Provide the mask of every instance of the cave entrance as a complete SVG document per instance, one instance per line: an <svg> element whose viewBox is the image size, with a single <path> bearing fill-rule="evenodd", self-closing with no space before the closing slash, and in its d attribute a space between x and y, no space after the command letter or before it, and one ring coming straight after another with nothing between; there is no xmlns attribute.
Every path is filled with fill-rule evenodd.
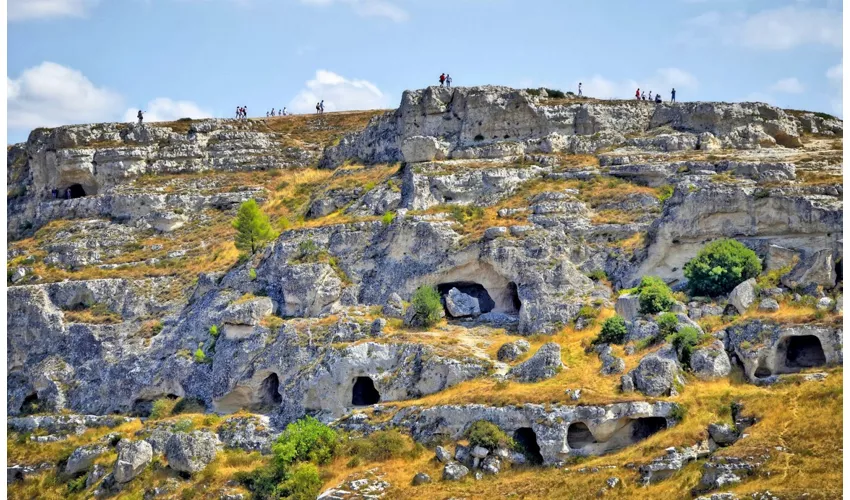
<svg viewBox="0 0 850 500"><path fill-rule="evenodd" d="M643 417L632 420L632 439L636 442L647 438L656 433L667 429L667 420L663 417Z"/></svg>
<svg viewBox="0 0 850 500"><path fill-rule="evenodd" d="M276 373L272 373L262 381L260 388L260 406L267 407L279 406L282 402L282 397L279 391L279 378Z"/></svg>
<svg viewBox="0 0 850 500"><path fill-rule="evenodd" d="M459 282L450 282L439 284L437 288L440 295L443 299L443 303L445 303L445 297L452 288L456 288L463 293L472 296L478 300L480 310L482 314L489 312L495 307L495 302L490 295L486 288L481 284L473 282L457 281ZM448 315L448 310L445 311Z"/></svg>
<svg viewBox="0 0 850 500"><path fill-rule="evenodd" d="M820 341L817 336L809 335L803 336L795 336L789 338L786 350L786 366L790 368L805 368L826 365L826 358Z"/></svg>
<svg viewBox="0 0 850 500"><path fill-rule="evenodd" d="M568 444L571 449L580 449L586 446L598 443L586 424L582 422L575 422L569 426L567 434L567 440Z"/></svg>
<svg viewBox="0 0 850 500"><path fill-rule="evenodd" d="M522 454L525 456L529 463L538 465L543 463L543 458L537 440L536 434L532 428L524 427L516 430L513 435L514 440Z"/></svg>
<svg viewBox="0 0 850 500"><path fill-rule="evenodd" d="M131 416L142 417L149 417L153 410L154 399L140 398L134 401L130 413ZM173 401L179 399L178 395L168 393L162 397Z"/></svg>
<svg viewBox="0 0 850 500"><path fill-rule="evenodd" d="M66 189L59 192L59 196L63 198L68 198L67 192L70 191L70 197L71 199L83 197L88 196L83 186L78 183L69 185Z"/></svg>
<svg viewBox="0 0 850 500"><path fill-rule="evenodd" d="M508 291L512 305L513 305L514 312L519 312L521 308L521 301L518 294L518 288L515 282L508 282Z"/></svg>
<svg viewBox="0 0 850 500"><path fill-rule="evenodd" d="M22 403L19 412L22 415L30 415L38 413L40 410L40 401L36 393L32 393L25 398Z"/></svg>
<svg viewBox="0 0 850 500"><path fill-rule="evenodd" d="M375 387L373 381L370 377L362 376L355 379L352 391L352 405L357 406L367 406L379 403L380 399L380 394Z"/></svg>

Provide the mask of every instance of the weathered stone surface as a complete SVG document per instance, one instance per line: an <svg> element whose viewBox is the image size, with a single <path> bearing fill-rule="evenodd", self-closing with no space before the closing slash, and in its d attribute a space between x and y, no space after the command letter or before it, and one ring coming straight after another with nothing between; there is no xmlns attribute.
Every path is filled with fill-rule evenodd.
<svg viewBox="0 0 850 500"><path fill-rule="evenodd" d="M269 453L276 433L272 430L268 417L260 416L252 416L248 417L231 417L224 421L218 428L218 438L223 444L225 448L238 449L249 451L259 451L263 453Z"/></svg>
<svg viewBox="0 0 850 500"><path fill-rule="evenodd" d="M731 362L722 342L716 339L711 345L694 350L691 356L690 365L693 372L696 376L702 380L709 380L727 376L731 370Z"/></svg>
<svg viewBox="0 0 850 500"><path fill-rule="evenodd" d="M766 312L776 312L780 309L779 303L774 299L768 298L763 300L759 303L758 310Z"/></svg>
<svg viewBox="0 0 850 500"><path fill-rule="evenodd" d="M610 345L601 346L598 351L599 357L602 362L602 367L600 370L601 375L610 375L622 373L625 369L625 362L624 360L613 355Z"/></svg>
<svg viewBox="0 0 850 500"><path fill-rule="evenodd" d="M392 293L388 298L383 308L383 312L384 316L392 318L402 318L404 314L404 304L401 298L397 293Z"/></svg>
<svg viewBox="0 0 850 500"><path fill-rule="evenodd" d="M631 322L637 319L640 315L640 309L639 298L635 295L622 295L616 299L615 310L617 314L621 316L627 321Z"/></svg>
<svg viewBox="0 0 850 500"><path fill-rule="evenodd" d="M634 381L635 389L649 396L665 396L675 392L675 384L684 382L680 374L680 368L676 354L671 347L650 354L642 358L638 366L630 373Z"/></svg>
<svg viewBox="0 0 850 500"><path fill-rule="evenodd" d="M708 431L710 436L716 444L722 447L731 445L739 439L739 433L735 428L725 423L713 423L708 425Z"/></svg>
<svg viewBox="0 0 850 500"><path fill-rule="evenodd" d="M216 457L217 438L214 434L204 431L195 431L191 433L176 432L170 437L165 447L165 456L170 468L178 471L192 473L200 472Z"/></svg>
<svg viewBox="0 0 850 500"><path fill-rule="evenodd" d="M740 314L745 313L749 307L753 304L757 297L756 290L756 280L751 278L735 287L729 295L729 303L733 305Z"/></svg>
<svg viewBox="0 0 850 500"><path fill-rule="evenodd" d="M708 491L728 487L742 481L746 478L754 473L763 464L761 459L746 457L743 458L723 456L725 457L714 457L703 465L703 470L699 485L697 486L696 491Z"/></svg>
<svg viewBox="0 0 850 500"><path fill-rule="evenodd" d="M481 312L478 299L461 292L456 288L451 288L445 298L446 307L450 315L455 318L472 316L475 317L479 316Z"/></svg>
<svg viewBox="0 0 850 500"><path fill-rule="evenodd" d="M509 362L514 361L530 350L530 342L521 339L516 341L503 344L499 349L497 353L497 360L504 362Z"/></svg>
<svg viewBox="0 0 850 500"><path fill-rule="evenodd" d="M436 453L436 457L439 461L443 463L447 463L451 461L452 457L450 453L446 449L441 446L437 446L435 453Z"/></svg>
<svg viewBox="0 0 850 500"><path fill-rule="evenodd" d="M107 451L105 447L97 445L81 446L74 450L68 459L65 468L65 474L74 475L87 470L91 467L95 459Z"/></svg>
<svg viewBox="0 0 850 500"><path fill-rule="evenodd" d="M836 283L835 265L832 250L826 249L809 254L803 257L797 265L787 274L781 277L780 281L785 286L792 289L802 288L806 288L812 285L830 288L834 287Z"/></svg>
<svg viewBox="0 0 850 500"><path fill-rule="evenodd" d="M444 481L445 480L456 481L461 479L469 474L469 469L465 466L459 463L455 462L450 462L444 466L442 477Z"/></svg>
<svg viewBox="0 0 850 500"><path fill-rule="evenodd" d="M413 486L418 486L424 484L431 483L431 478L428 474L419 472L415 475L412 481Z"/></svg>
<svg viewBox="0 0 850 500"><path fill-rule="evenodd" d="M525 382L534 382L553 377L563 369L563 364L561 360L561 349L559 344L551 342L541 346L539 350L530 358L521 364L511 369L510 375L520 381Z"/></svg>
<svg viewBox="0 0 850 500"><path fill-rule="evenodd" d="M432 161L445 159L448 155L450 146L447 142L439 140L433 137L421 136L413 136L404 140L402 144L401 151L405 162L412 163Z"/></svg>
<svg viewBox="0 0 850 500"><path fill-rule="evenodd" d="M130 481L142 472L152 459L152 446L145 441L132 441L122 440L118 445L118 456L113 468L113 476L118 483L125 483Z"/></svg>

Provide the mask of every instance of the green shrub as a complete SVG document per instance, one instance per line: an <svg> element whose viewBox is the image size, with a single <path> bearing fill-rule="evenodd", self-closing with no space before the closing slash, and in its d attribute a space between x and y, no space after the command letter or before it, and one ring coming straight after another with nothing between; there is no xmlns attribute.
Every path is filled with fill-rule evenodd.
<svg viewBox="0 0 850 500"><path fill-rule="evenodd" d="M358 459L359 464L361 460L370 461L384 461L395 458L399 458L409 454L405 440L401 433L395 429L392 429L375 432L363 438L351 439L348 443L348 454Z"/></svg>
<svg viewBox="0 0 850 500"><path fill-rule="evenodd" d="M493 450L500 447L513 448L514 444L512 439L496 425L488 421L482 420L474 421L465 433L471 447L479 446Z"/></svg>
<svg viewBox="0 0 850 500"><path fill-rule="evenodd" d="M587 274L588 277L593 280L599 282L597 281L602 281L607 279L608 278L607 274L604 270L600 269L597 269Z"/></svg>
<svg viewBox="0 0 850 500"><path fill-rule="evenodd" d="M68 494L77 493L84 491L86 487L85 485L88 475L84 474L78 478L70 480L66 485Z"/></svg>
<svg viewBox="0 0 850 500"><path fill-rule="evenodd" d="M618 315L613 317L606 319L602 326L599 334L593 342L595 344L623 344L627 333L627 330L624 318Z"/></svg>
<svg viewBox="0 0 850 500"><path fill-rule="evenodd" d="M469 221L482 218L484 214L483 208L477 206L467 205L463 206L457 205L453 205L450 210L453 219L459 223L463 224Z"/></svg>
<svg viewBox="0 0 850 500"><path fill-rule="evenodd" d="M196 398L182 398L177 401L170 413L174 415L185 413L204 413L206 409L202 401Z"/></svg>
<svg viewBox="0 0 850 500"><path fill-rule="evenodd" d="M318 469L316 466L310 463L302 463L295 466L284 481L280 485L279 492L280 496L289 500L314 500L319 494L322 484Z"/></svg>
<svg viewBox="0 0 850 500"><path fill-rule="evenodd" d="M267 215L263 213L254 199L251 199L241 204L236 219L232 222L232 226L237 230L235 237L235 245L237 249L247 253L253 254L267 243L277 237L277 233L272 228Z"/></svg>
<svg viewBox="0 0 850 500"><path fill-rule="evenodd" d="M202 344L199 344L199 346L193 355L193 358L196 363L206 363L210 361L202 349Z"/></svg>
<svg viewBox="0 0 850 500"><path fill-rule="evenodd" d="M694 348L698 345L701 340L701 334L696 328L688 326L669 336L667 339L672 344L679 354L679 359L685 366L690 367L690 361Z"/></svg>
<svg viewBox="0 0 850 500"><path fill-rule="evenodd" d="M414 293L411 302L411 307L414 307L417 316L421 318L423 323L426 327L434 325L440 320L443 306L440 300L439 292L433 286L425 285L421 285Z"/></svg>
<svg viewBox="0 0 850 500"><path fill-rule="evenodd" d="M213 338L218 337L219 333L219 329L218 329L217 325L212 325L209 329L209 333Z"/></svg>
<svg viewBox="0 0 850 500"><path fill-rule="evenodd" d="M313 256L319 253L319 249L317 244L311 239L307 239L299 243L299 248L300 258L303 259Z"/></svg>
<svg viewBox="0 0 850 500"><path fill-rule="evenodd" d="M707 245L692 259L684 266L684 273L689 281L689 286L693 294L698 295L718 296L729 292L742 282L759 275L762 268L761 263L755 253L736 240L727 239L713 242Z"/></svg>
<svg viewBox="0 0 850 500"><path fill-rule="evenodd" d="M676 328L679 324L679 320L675 314L667 312L660 315L657 320L661 336L666 337L676 332Z"/></svg>
<svg viewBox="0 0 850 500"><path fill-rule="evenodd" d="M646 276L642 278L636 290L639 298L640 308L640 312L644 314L654 314L659 312L666 311L675 303L670 288L659 278L651 276Z"/></svg>
<svg viewBox="0 0 850 500"><path fill-rule="evenodd" d="M394 220L396 215L394 212L388 211L383 214L381 221L382 220L383 225L388 225L392 223Z"/></svg>
<svg viewBox="0 0 850 500"><path fill-rule="evenodd" d="M153 402L151 411L149 417L154 420L164 418L170 416L177 403L176 399L164 398L160 398Z"/></svg>
<svg viewBox="0 0 850 500"><path fill-rule="evenodd" d="M188 432L193 429L193 424L192 420L188 419L182 419L174 424L171 429L175 432Z"/></svg>
<svg viewBox="0 0 850 500"><path fill-rule="evenodd" d="M592 320L599 316L600 312L598 309L588 305L583 305L580 309L577 315L577 320L579 319Z"/></svg>
<svg viewBox="0 0 850 500"><path fill-rule="evenodd" d="M234 479L247 488L253 494L253 498L264 500L266 499L279 498L278 489L278 485L283 476L284 471L269 465L256 468L249 472L238 472L234 475Z"/></svg>
<svg viewBox="0 0 850 500"><path fill-rule="evenodd" d="M275 463L284 468L297 461L309 461L320 465L328 463L335 455L339 446L339 439L336 431L307 415L305 418L289 424L284 431L278 438L272 448Z"/></svg>
<svg viewBox="0 0 850 500"><path fill-rule="evenodd" d="M658 188L657 193L657 198L662 204L673 195L674 191L674 187L671 185L665 185Z"/></svg>
<svg viewBox="0 0 850 500"><path fill-rule="evenodd" d="M672 410L670 414L670 418L678 422L683 421L687 413L686 409L682 404L674 403Z"/></svg>
<svg viewBox="0 0 850 500"><path fill-rule="evenodd" d="M250 268L252 269L249 269L249 278L252 280L256 280L257 276L257 273L255 269L254 268Z"/></svg>

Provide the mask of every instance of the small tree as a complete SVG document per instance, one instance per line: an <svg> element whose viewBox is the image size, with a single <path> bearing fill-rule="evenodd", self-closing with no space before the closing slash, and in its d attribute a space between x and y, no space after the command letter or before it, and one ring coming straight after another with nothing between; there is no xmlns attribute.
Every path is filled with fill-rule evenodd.
<svg viewBox="0 0 850 500"><path fill-rule="evenodd" d="M613 317L606 319L602 326L600 333L594 341L594 344L623 344L627 333L627 330L624 318L618 315Z"/></svg>
<svg viewBox="0 0 850 500"><path fill-rule="evenodd" d="M441 319L442 305L439 293L434 287L426 285L421 285L414 293L411 301L411 305L415 310L416 314L421 320L423 325L427 327L431 326L437 323Z"/></svg>
<svg viewBox="0 0 850 500"><path fill-rule="evenodd" d="M736 240L727 239L713 242L705 246L696 257L690 260L684 267L684 275L689 279L689 286L693 294L700 295L716 296L730 292L739 284L751 278L758 276L762 268L761 263L755 253Z"/></svg>
<svg viewBox="0 0 850 500"><path fill-rule="evenodd" d="M688 326L669 336L667 339L674 347L679 354L680 360L685 366L690 367L691 356L694 349L702 339L702 336L696 328Z"/></svg>
<svg viewBox="0 0 850 500"><path fill-rule="evenodd" d="M247 253L253 254L268 242L276 238L277 234L272 228L267 215L262 212L254 199L251 199L241 204L236 218L232 224L237 231L235 238L235 245L237 249Z"/></svg>

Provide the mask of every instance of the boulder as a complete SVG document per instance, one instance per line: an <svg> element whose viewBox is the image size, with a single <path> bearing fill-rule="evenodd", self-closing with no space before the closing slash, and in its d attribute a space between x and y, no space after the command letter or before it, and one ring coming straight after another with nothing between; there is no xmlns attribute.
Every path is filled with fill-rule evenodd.
<svg viewBox="0 0 850 500"><path fill-rule="evenodd" d="M373 337L379 337L383 335L387 322L384 318L376 318L372 323L370 327L370 335Z"/></svg>
<svg viewBox="0 0 850 500"><path fill-rule="evenodd" d="M102 478L107 475L106 467L99 464L95 464L91 469L86 479L86 488L89 488L98 482Z"/></svg>
<svg viewBox="0 0 850 500"><path fill-rule="evenodd" d="M639 342L645 339L658 337L660 330L658 324L651 320L637 319L634 321L627 323L627 327L626 342Z"/></svg>
<svg viewBox="0 0 850 500"><path fill-rule="evenodd" d="M411 483L415 486L417 486L431 482L431 478L428 474L420 472L415 475Z"/></svg>
<svg viewBox="0 0 850 500"><path fill-rule="evenodd" d="M480 467L483 472L494 475L500 472L501 465L501 461L498 457L494 456L488 456L481 461Z"/></svg>
<svg viewBox="0 0 850 500"><path fill-rule="evenodd" d="M530 345L528 341L522 339L504 344L499 349L497 353L497 360L504 362L511 362L516 360L523 354L530 350Z"/></svg>
<svg viewBox="0 0 850 500"><path fill-rule="evenodd" d="M201 471L215 458L217 451L217 440L215 435L207 431L196 431L191 433L177 432L170 437L165 448L165 456L169 466L173 470L190 473L195 473Z"/></svg>
<svg viewBox="0 0 850 500"><path fill-rule="evenodd" d="M695 490L699 492L706 491L728 487L742 481L746 478L750 476L762 465L761 461L747 457L744 458L723 456L725 457L714 457L703 465L703 470L700 482Z"/></svg>
<svg viewBox="0 0 850 500"><path fill-rule="evenodd" d="M119 483L125 483L130 481L143 471L146 466L151 462L153 454L151 445L145 441L129 441L125 439L118 444L118 456L113 468L113 475L115 480Z"/></svg>
<svg viewBox="0 0 850 500"><path fill-rule="evenodd" d="M445 480L457 481L469 474L469 469L465 466L457 462L450 462L444 466L442 477L444 481Z"/></svg>
<svg viewBox="0 0 850 500"><path fill-rule="evenodd" d="M501 237L505 236L509 233L507 227L491 227L486 229L484 233L484 240L489 241Z"/></svg>
<svg viewBox="0 0 850 500"><path fill-rule="evenodd" d="M404 304L401 298L397 293L393 293L388 298L382 310L383 315L390 318L403 318L404 314Z"/></svg>
<svg viewBox="0 0 850 500"><path fill-rule="evenodd" d="M262 318L273 313L274 307L272 300L268 297L259 297L246 301L229 305L226 310L222 313L221 320L224 324L254 326L259 324Z"/></svg>
<svg viewBox="0 0 850 500"><path fill-rule="evenodd" d="M780 278L781 283L788 288L793 289L803 289L812 286L822 286L828 288L834 287L836 283L836 272L834 259L832 250L827 249L818 251L806 256L787 274Z"/></svg>
<svg viewBox="0 0 850 500"><path fill-rule="evenodd" d="M451 454L445 448L441 446L437 446L435 451L437 460L443 463L449 463L452 459Z"/></svg>
<svg viewBox="0 0 850 500"><path fill-rule="evenodd" d="M563 368L563 364L561 360L561 349L559 344L551 342L542 346L531 358L510 370L509 375L518 380L524 382L535 382L553 377Z"/></svg>
<svg viewBox="0 0 850 500"><path fill-rule="evenodd" d="M646 395L655 397L673 395L675 391L675 383L683 383L680 374L680 368L675 351L669 347L647 355L640 362L638 366L631 373L634 380L635 389Z"/></svg>
<svg viewBox="0 0 850 500"><path fill-rule="evenodd" d="M489 449L479 446L474 446L469 454L474 458L481 459L485 457L489 454Z"/></svg>
<svg viewBox="0 0 850 500"><path fill-rule="evenodd" d="M702 380L709 380L727 376L731 371L731 362L722 342L716 339L710 346L695 349L691 356L690 365L696 377Z"/></svg>
<svg viewBox="0 0 850 500"><path fill-rule="evenodd" d="M636 320L640 315L640 310L639 297L636 295L628 295L623 295L617 298L615 305L615 310L617 314L623 317L626 321L630 322Z"/></svg>
<svg viewBox="0 0 850 500"><path fill-rule="evenodd" d="M604 345L599 348L599 358L602 362L602 366L599 372L603 375L610 375L622 373L625 369L625 362L624 360L613 355L610 345Z"/></svg>
<svg viewBox="0 0 850 500"><path fill-rule="evenodd" d="M736 286L729 295L729 303L733 305L740 315L742 314L753 304L757 297L756 290L757 285L755 279L752 278L745 281Z"/></svg>
<svg viewBox="0 0 850 500"><path fill-rule="evenodd" d="M774 299L770 298L767 298L762 300L759 304L758 309L764 312L777 312L780 307L778 302Z"/></svg>
<svg viewBox="0 0 850 500"><path fill-rule="evenodd" d="M106 447L98 445L89 445L76 448L72 453L68 459L65 468L65 474L74 475L87 470L91 467L95 459L107 451Z"/></svg>
<svg viewBox="0 0 850 500"><path fill-rule="evenodd" d="M459 291L457 288L451 288L445 298L446 307L450 315L455 318L472 316L473 317L478 317L481 313L478 299Z"/></svg>
<svg viewBox="0 0 850 500"><path fill-rule="evenodd" d="M714 442L721 447L728 446L735 443L739 438L739 434L736 428L725 423L713 423L708 426L708 433Z"/></svg>
<svg viewBox="0 0 850 500"><path fill-rule="evenodd" d="M620 382L621 388L621 392L626 393L632 392L635 390L634 379L630 373L625 375L621 376Z"/></svg>
<svg viewBox="0 0 850 500"><path fill-rule="evenodd" d="M833 306L833 302L831 298L827 297L821 297L817 302L815 307L819 310L826 311L830 310Z"/></svg>

